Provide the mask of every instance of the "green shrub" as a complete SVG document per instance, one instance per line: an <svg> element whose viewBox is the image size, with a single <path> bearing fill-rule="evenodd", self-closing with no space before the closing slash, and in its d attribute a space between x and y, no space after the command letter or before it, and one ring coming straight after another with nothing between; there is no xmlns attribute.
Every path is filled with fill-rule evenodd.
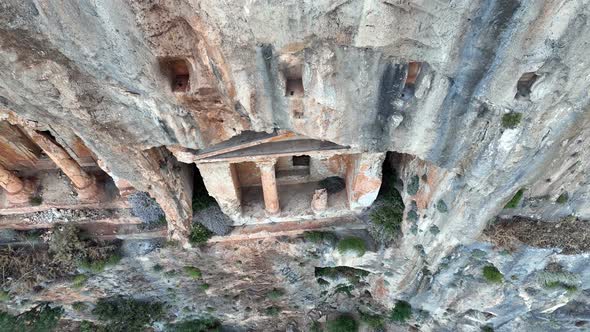
<svg viewBox="0 0 590 332"><path fill-rule="evenodd" d="M96 324L92 322L87 320L80 321L79 332L107 332L103 329L99 328Z"/></svg>
<svg viewBox="0 0 590 332"><path fill-rule="evenodd" d="M33 206L40 206L43 202L43 200L41 196L34 196L29 199L29 203Z"/></svg>
<svg viewBox="0 0 590 332"><path fill-rule="evenodd" d="M192 266L185 266L183 269L186 274L190 277L194 279L198 279L202 277L202 273L200 269Z"/></svg>
<svg viewBox="0 0 590 332"><path fill-rule="evenodd" d="M419 189L419 183L420 179L419 179L418 175L416 175L412 177L408 183L406 191L410 196L416 195Z"/></svg>
<svg viewBox="0 0 590 332"><path fill-rule="evenodd" d="M511 208L517 208L522 198L524 193L524 189L520 188L517 192L512 198L505 206L504 208L506 209Z"/></svg>
<svg viewBox="0 0 590 332"><path fill-rule="evenodd" d="M318 278L317 281L317 283L321 286L326 286L330 285L330 282L322 278Z"/></svg>
<svg viewBox="0 0 590 332"><path fill-rule="evenodd" d="M327 321L326 325L329 332L354 332L358 331L358 324L352 316L348 314L343 314L332 320Z"/></svg>
<svg viewBox="0 0 590 332"><path fill-rule="evenodd" d="M344 179L340 177L336 176L331 176L319 181L318 187L321 189L326 189L326 190L328 194L332 194L337 193L345 189L346 184Z"/></svg>
<svg viewBox="0 0 590 332"><path fill-rule="evenodd" d="M105 268L109 266L113 266L119 263L122 258L120 255L115 253L108 257L104 259L94 260L85 260L79 263L79 267L85 270L95 273L99 273L105 270Z"/></svg>
<svg viewBox="0 0 590 332"><path fill-rule="evenodd" d="M306 231L303 235L304 239L309 242L317 244L326 243L330 244L334 244L337 240L336 236L331 232L319 231Z"/></svg>
<svg viewBox="0 0 590 332"><path fill-rule="evenodd" d="M395 305L392 309L389 317L391 321L403 323L404 322L412 316L412 309L411 304L407 302L402 300L398 300Z"/></svg>
<svg viewBox="0 0 590 332"><path fill-rule="evenodd" d="M189 236L189 242L194 245L198 245L206 243L212 236L214 234L206 228L206 227L201 224L195 222L192 226L191 232Z"/></svg>
<svg viewBox="0 0 590 332"><path fill-rule="evenodd" d="M194 319L173 324L169 324L166 331L171 332L216 332L220 331L221 327L221 322L217 319L209 317Z"/></svg>
<svg viewBox="0 0 590 332"><path fill-rule="evenodd" d="M436 225L432 225L429 229L429 230L431 234L436 235L440 233L440 229Z"/></svg>
<svg viewBox="0 0 590 332"><path fill-rule="evenodd" d="M446 213L448 212L448 208L446 204L443 200L439 200L436 205L437 210L442 213Z"/></svg>
<svg viewBox="0 0 590 332"><path fill-rule="evenodd" d="M285 295L285 291L281 289L274 288L269 292L267 294L267 298L271 299L272 300L277 300Z"/></svg>
<svg viewBox="0 0 590 332"><path fill-rule="evenodd" d="M494 283L500 283L503 281L503 277L502 273L494 266L492 265L488 265L484 267L483 268L483 275L485 279L489 282Z"/></svg>
<svg viewBox="0 0 590 332"><path fill-rule="evenodd" d="M558 198L556 199L556 203L561 204L566 204L569 199L569 194L567 192L563 192L565 193L560 194Z"/></svg>
<svg viewBox="0 0 590 332"><path fill-rule="evenodd" d="M357 257L360 257L364 255L366 251L366 245L363 239L356 237L348 237L339 241L337 247L338 251L342 254L344 254L348 252L352 252L356 253Z"/></svg>
<svg viewBox="0 0 590 332"><path fill-rule="evenodd" d="M152 267L155 272L160 272L164 269L162 265L158 264L156 264Z"/></svg>
<svg viewBox="0 0 590 332"><path fill-rule="evenodd" d="M265 314L269 316L278 316L281 311L281 309L276 306L270 306L265 309Z"/></svg>
<svg viewBox="0 0 590 332"><path fill-rule="evenodd" d="M360 320L366 324L370 327L375 330L383 330L385 326L384 319L382 315L365 313L364 312L360 312Z"/></svg>
<svg viewBox="0 0 590 332"><path fill-rule="evenodd" d="M407 214L407 219L411 222L417 222L419 218L419 217L418 213L414 210L409 210Z"/></svg>
<svg viewBox="0 0 590 332"><path fill-rule="evenodd" d="M83 287L86 282L87 282L88 278L86 275L82 274L77 274L73 279L72 284L74 288L79 288Z"/></svg>
<svg viewBox="0 0 590 332"><path fill-rule="evenodd" d="M54 331L62 315L63 311L60 307L52 308L47 304L42 304L32 309L17 316L14 316L8 313L0 311L0 331L15 332L47 332Z"/></svg>
<svg viewBox="0 0 590 332"><path fill-rule="evenodd" d="M210 288L210 285L208 283L204 283L199 286L203 291L204 289L204 291Z"/></svg>
<svg viewBox="0 0 590 332"><path fill-rule="evenodd" d="M573 291L577 290L577 286L580 282L579 276L573 273L566 271L561 270L557 271L542 271L537 274L537 280L539 284L548 289L557 288L563 288L569 291Z"/></svg>
<svg viewBox="0 0 590 332"><path fill-rule="evenodd" d="M482 326L481 329L482 332L494 332L494 330L492 326L486 325L487 326Z"/></svg>
<svg viewBox="0 0 590 332"><path fill-rule="evenodd" d="M100 320L106 322L106 331L113 332L143 331L147 325L151 324L156 320L162 317L164 312L162 303L145 300L140 300L119 296L99 299L92 313L98 316Z"/></svg>
<svg viewBox="0 0 590 332"><path fill-rule="evenodd" d="M520 122L522 117L522 113L513 112L509 112L511 113L504 114L502 117L502 126L505 128L513 129L517 127Z"/></svg>
<svg viewBox="0 0 590 332"><path fill-rule="evenodd" d="M317 322L319 321L314 321L311 325L309 329L310 332L322 332L321 323Z"/></svg>
<svg viewBox="0 0 590 332"><path fill-rule="evenodd" d="M53 226L51 237L48 242L49 251L52 255L54 260L65 266L73 267L81 260L86 259L88 244L80 238L80 232L76 224L72 223L68 223L62 224L58 223Z"/></svg>

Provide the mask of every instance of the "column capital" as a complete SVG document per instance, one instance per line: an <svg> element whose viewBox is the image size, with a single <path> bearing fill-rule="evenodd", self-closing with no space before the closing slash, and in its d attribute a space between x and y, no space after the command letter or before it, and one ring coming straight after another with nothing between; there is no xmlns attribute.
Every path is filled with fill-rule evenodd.
<svg viewBox="0 0 590 332"><path fill-rule="evenodd" d="M275 159L264 159L266 160L257 161L257 165L260 169L260 170L265 172L269 172L273 171L277 162L277 160Z"/></svg>

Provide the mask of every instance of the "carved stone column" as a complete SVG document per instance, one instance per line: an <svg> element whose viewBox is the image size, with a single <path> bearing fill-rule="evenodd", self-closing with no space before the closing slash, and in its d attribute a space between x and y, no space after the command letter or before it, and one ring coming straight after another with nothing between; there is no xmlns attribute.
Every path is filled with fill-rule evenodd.
<svg viewBox="0 0 590 332"><path fill-rule="evenodd" d="M74 187L78 193L80 199L84 201L93 201L98 200L99 189L95 177L86 173L76 161L60 146L50 138L43 134L27 128L27 132L32 139L67 176L71 180Z"/></svg>
<svg viewBox="0 0 590 332"><path fill-rule="evenodd" d="M12 172L0 165L0 186L6 190L8 194L7 197L9 202L15 204L20 204L29 202L32 193L31 186L29 186Z"/></svg>
<svg viewBox="0 0 590 332"><path fill-rule="evenodd" d="M278 215L280 212L280 207L279 202L278 191L276 182L275 169L276 160L270 160L268 161L259 162L258 166L260 170L261 176L262 187L265 205L266 212L270 215Z"/></svg>

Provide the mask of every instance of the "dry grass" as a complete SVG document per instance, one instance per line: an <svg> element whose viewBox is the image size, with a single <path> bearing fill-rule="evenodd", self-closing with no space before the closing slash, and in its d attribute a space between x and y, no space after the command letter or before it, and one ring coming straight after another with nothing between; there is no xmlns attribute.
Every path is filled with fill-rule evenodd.
<svg viewBox="0 0 590 332"><path fill-rule="evenodd" d="M24 292L29 291L35 286L41 283L61 278L69 274L75 272L73 268L60 263L50 256L46 247L35 248L31 247L25 247L17 248L5 247L0 249L0 280L2 289L11 289L17 292Z"/></svg>
<svg viewBox="0 0 590 332"><path fill-rule="evenodd" d="M565 219L558 222L549 222L520 217L516 216L510 219L503 219L493 223L484 231L484 237L498 247L504 248L510 251L514 251L523 244L534 247L543 248L561 248L563 254L577 254L586 252L590 252L590 222L578 220Z"/></svg>

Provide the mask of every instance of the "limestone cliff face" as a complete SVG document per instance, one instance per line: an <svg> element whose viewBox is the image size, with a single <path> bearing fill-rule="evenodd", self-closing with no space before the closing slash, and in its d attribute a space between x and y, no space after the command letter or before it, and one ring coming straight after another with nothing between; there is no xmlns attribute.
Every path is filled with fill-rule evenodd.
<svg viewBox="0 0 590 332"><path fill-rule="evenodd" d="M218 0L146 1L7 1L0 3L0 112L60 133L80 137L113 176L127 180L156 197L168 215L171 237L181 238L187 235L191 213L190 196L181 189L182 173L165 147L199 149L227 140L245 130L266 131L281 129L371 152L395 151L404 154L395 166L405 186L418 176L418 192L411 196L404 190L403 197L408 208L415 201L418 231L412 235L410 222L404 226L404 238L398 250L385 255L391 259L380 270L396 271L388 282L398 285L400 291L388 293L387 303L419 281L419 273L426 265L433 269L459 245L473 244L489 220L500 213L508 200L521 188L526 188L524 204L509 212L545 219L556 219L571 215L588 220L588 156L590 65L586 53L590 40L589 1L357 0L222 1ZM185 93L173 92L165 64L174 59L183 59L189 65L191 89ZM304 90L302 98L288 98L290 79L300 79ZM414 83L407 84L415 61L421 64ZM564 192L569 196L565 205L554 202ZM435 238L427 231L434 225L441 231ZM448 211L436 208L441 200ZM516 113L519 121L508 121Z"/></svg>

